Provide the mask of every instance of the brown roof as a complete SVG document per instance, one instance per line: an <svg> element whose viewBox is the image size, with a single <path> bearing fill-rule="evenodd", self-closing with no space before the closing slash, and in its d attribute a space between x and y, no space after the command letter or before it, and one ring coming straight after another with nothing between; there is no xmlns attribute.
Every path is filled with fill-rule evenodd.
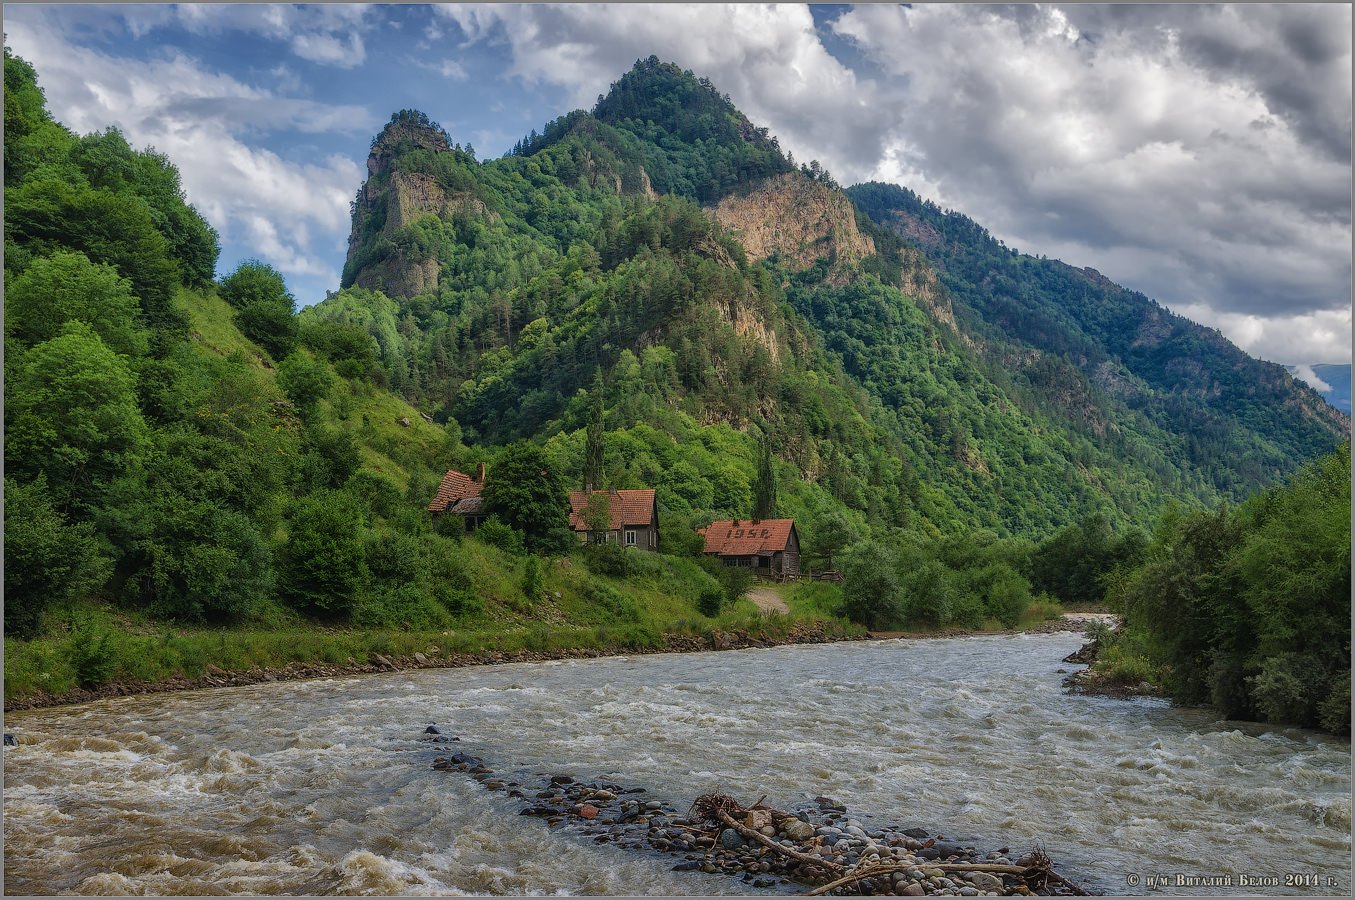
<svg viewBox="0 0 1355 900"><path fill-rule="evenodd" d="M747 520L731 520L717 521L697 531L705 537L705 553L726 556L747 556L773 553L787 549L794 524L792 519L769 519L754 523Z"/></svg>
<svg viewBox="0 0 1355 900"><path fill-rule="evenodd" d="M445 512L451 506L468 498L479 498L483 487L483 482L477 481L466 474L450 469L444 476L438 488L436 496L428 506L429 512ZM453 509L452 512L466 515L466 511Z"/></svg>
<svg viewBox="0 0 1355 900"><path fill-rule="evenodd" d="M650 526L654 521L655 491L651 489L613 489L609 491L594 491L593 494L609 494L609 530L616 530L626 526ZM582 518L589 501L589 495L583 491L570 491L569 496L571 507L570 526L573 531L585 531L589 528Z"/></svg>

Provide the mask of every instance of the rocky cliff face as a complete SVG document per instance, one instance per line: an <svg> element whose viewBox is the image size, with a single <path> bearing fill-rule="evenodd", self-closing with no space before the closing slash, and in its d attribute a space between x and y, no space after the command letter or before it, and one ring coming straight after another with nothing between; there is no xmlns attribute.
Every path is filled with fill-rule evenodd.
<svg viewBox="0 0 1355 900"><path fill-rule="evenodd" d="M348 261L354 261L364 240L392 240L398 231L427 215L433 215L445 221L464 211L477 218L495 216L482 201L467 192L447 192L432 176L417 172L393 172L388 177L370 178L364 187L357 205L348 250ZM358 270L354 282L357 286L381 291L389 296L406 298L415 296L436 287L441 271L439 260L412 253L394 242L392 251L383 258ZM376 159L377 167L388 166L389 161ZM373 170L375 151L368 161L369 171ZM372 219L382 222L378 232ZM376 175L383 175L384 169L378 168Z"/></svg>
<svg viewBox="0 0 1355 900"><path fill-rule="evenodd" d="M750 193L725 197L710 210L714 218L739 239L751 261L756 262L777 254L785 265L794 270L808 269L821 259L830 260L832 279L845 282L847 269L875 253L874 241L857 228L855 208L845 194L794 171L769 178Z"/></svg>

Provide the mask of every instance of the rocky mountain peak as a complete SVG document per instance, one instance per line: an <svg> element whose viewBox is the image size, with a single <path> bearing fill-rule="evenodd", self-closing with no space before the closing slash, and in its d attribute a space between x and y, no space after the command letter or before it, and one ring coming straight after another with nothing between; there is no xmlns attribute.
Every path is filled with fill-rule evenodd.
<svg viewBox="0 0 1355 900"><path fill-rule="evenodd" d="M450 142L445 132L425 114L417 110L405 109L396 113L373 141L367 162L368 176L383 174L389 170L392 160L397 156L410 150L419 148L442 152L451 150Z"/></svg>

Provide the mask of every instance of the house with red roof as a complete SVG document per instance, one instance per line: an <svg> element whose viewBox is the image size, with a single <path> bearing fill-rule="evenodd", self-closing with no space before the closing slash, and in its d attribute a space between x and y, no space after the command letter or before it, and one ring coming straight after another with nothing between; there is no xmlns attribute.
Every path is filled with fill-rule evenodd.
<svg viewBox="0 0 1355 900"><path fill-rule="evenodd" d="M440 483L435 497L427 507L433 515L451 514L463 518L468 531L477 527L486 517L483 511L483 501L481 494L484 486L486 466L482 463L477 466L476 474L472 476L453 470L447 471Z"/></svg>
<svg viewBox="0 0 1355 900"><path fill-rule="evenodd" d="M800 545L793 519L767 519L758 521L742 520L729 520L717 521L697 531L705 537L704 553L718 557L725 566L749 566L756 575L780 581L798 578L800 570Z"/></svg>
<svg viewBox="0 0 1355 900"><path fill-rule="evenodd" d="M583 491L570 491L569 496L571 510L569 521L570 528L578 535L581 543L592 541L596 543L618 543L622 546L657 552L659 544L659 520L655 489L615 489L609 490ZM607 513L606 530L598 530L594 527L602 523L589 521L590 498L597 498L595 508L600 514L603 501Z"/></svg>

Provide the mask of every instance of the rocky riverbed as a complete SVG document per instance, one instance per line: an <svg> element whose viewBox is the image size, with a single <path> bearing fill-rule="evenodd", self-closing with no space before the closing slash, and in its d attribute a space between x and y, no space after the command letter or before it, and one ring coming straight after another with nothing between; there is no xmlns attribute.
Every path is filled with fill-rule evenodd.
<svg viewBox="0 0 1355 900"><path fill-rule="evenodd" d="M785 893L808 886L835 895L953 896L1086 894L1078 886L1053 871L1051 861L1038 849L1016 855L1007 846L988 851L912 826L866 824L851 815L845 805L824 795L789 812L767 807L759 801L746 808L724 795L702 795L684 813L670 801L650 797L646 788L622 785L604 780L580 781L566 774L496 773L480 756L458 750L434 760L434 769L465 774L492 791L503 791L522 802L519 815L541 818L549 828L627 850L678 857L671 870L727 875L753 887ZM429 725L424 739L437 742L456 742Z"/></svg>

